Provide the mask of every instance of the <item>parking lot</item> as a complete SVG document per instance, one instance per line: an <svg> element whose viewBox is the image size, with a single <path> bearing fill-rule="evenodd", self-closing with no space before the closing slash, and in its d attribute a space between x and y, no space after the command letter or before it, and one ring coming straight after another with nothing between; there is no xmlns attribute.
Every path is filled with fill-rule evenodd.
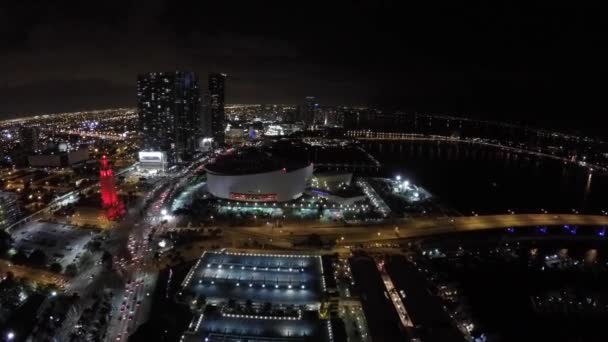
<svg viewBox="0 0 608 342"><path fill-rule="evenodd" d="M203 295L210 300L220 301L229 298L236 300L250 300L258 302L271 302L280 304L313 305L318 304L323 287L321 273L320 257L314 256L297 256L289 255L277 256L269 254L246 254L225 252L227 253L205 253L198 267L192 275L192 289L195 293Z"/></svg>
<svg viewBox="0 0 608 342"><path fill-rule="evenodd" d="M229 341L239 340L260 341L264 340L281 341L302 341L306 340L327 341L329 336L327 332L327 321L320 320L318 312L325 287L321 257L315 255L246 253L225 251L221 252L205 252L187 276L183 284L194 292L197 298L204 297L206 301L213 309L191 324L191 329L185 336L184 341Z"/></svg>
<svg viewBox="0 0 608 342"><path fill-rule="evenodd" d="M96 236L95 232L69 225L46 222L33 221L26 224L13 231L12 235L15 241L15 247L23 251L28 255L36 249L40 249L44 251L48 259L48 264L56 262L60 263L64 269L71 263L77 263L83 248L92 238Z"/></svg>
<svg viewBox="0 0 608 342"><path fill-rule="evenodd" d="M205 332L205 336L211 341L251 340L264 340L259 336L273 336L275 340L286 341L305 341L305 337L312 338L317 337L316 341L322 341L322 337L319 336L321 329L321 322L313 319L291 320L262 320L218 317L208 317L203 321L202 328Z"/></svg>

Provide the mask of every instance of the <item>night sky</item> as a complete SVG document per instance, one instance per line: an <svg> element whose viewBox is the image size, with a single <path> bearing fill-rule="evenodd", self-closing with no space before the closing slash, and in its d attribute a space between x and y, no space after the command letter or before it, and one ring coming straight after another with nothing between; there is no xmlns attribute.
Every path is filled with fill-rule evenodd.
<svg viewBox="0 0 608 342"><path fill-rule="evenodd" d="M1 1L0 10L0 118L29 114L135 105L135 79L138 72L181 69L197 71L203 79L210 71L228 72L227 103L298 103L306 95L317 95L322 104L357 104L433 112L445 112L552 127L572 129L607 136L600 124L607 111L608 20L605 8L575 7L579 2L524 2L525 8L491 1L468 2L466 7L419 0L416 6L403 5L404 1L128 1Z"/></svg>

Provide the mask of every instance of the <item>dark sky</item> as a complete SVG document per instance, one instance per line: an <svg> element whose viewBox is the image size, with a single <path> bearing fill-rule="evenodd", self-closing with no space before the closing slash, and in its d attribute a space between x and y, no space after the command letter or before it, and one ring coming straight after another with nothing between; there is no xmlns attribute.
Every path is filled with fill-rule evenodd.
<svg viewBox="0 0 608 342"><path fill-rule="evenodd" d="M600 125L607 110L608 19L604 8L583 7L579 2L526 2L524 7L493 1L466 2L466 6L433 1L415 1L416 5L403 5L409 1L212 1L35 1L2 1L0 7L0 117L6 118L25 114L135 105L135 79L138 72L183 69L194 70L204 79L209 72L218 71L229 73L227 103L298 103L305 95L317 95L323 104L368 104L424 111L461 113L484 118L526 122L543 126L579 129L595 134L606 135Z"/></svg>

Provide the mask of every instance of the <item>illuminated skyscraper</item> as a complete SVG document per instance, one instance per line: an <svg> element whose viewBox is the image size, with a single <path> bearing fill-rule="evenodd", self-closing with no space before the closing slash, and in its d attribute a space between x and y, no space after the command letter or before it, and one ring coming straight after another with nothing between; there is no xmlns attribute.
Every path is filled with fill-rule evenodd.
<svg viewBox="0 0 608 342"><path fill-rule="evenodd" d="M212 137L213 135L212 127L211 98L209 92L204 92L202 96L201 107L201 123L200 121L202 136L205 137Z"/></svg>
<svg viewBox="0 0 608 342"><path fill-rule="evenodd" d="M20 135L20 140L23 150L28 153L32 153L40 148L39 143L39 129L36 127L22 126L19 131Z"/></svg>
<svg viewBox="0 0 608 342"><path fill-rule="evenodd" d="M201 101L198 76L192 72L175 71L174 72L149 73L138 76L137 90L138 102L138 110L140 130L143 135L143 146L145 150L166 152L171 163L185 159L197 147L197 142L201 135Z"/></svg>
<svg viewBox="0 0 608 342"><path fill-rule="evenodd" d="M225 112L224 108L225 104L225 83L227 75L223 73L213 73L209 75L208 83L209 89L209 108L211 120L211 128L214 140L220 144L224 144L225 116Z"/></svg>
<svg viewBox="0 0 608 342"><path fill-rule="evenodd" d="M298 121L305 122L303 123L307 126L314 124L315 119L315 115L319 109L319 103L315 96L307 96L303 105L300 106L299 109Z"/></svg>

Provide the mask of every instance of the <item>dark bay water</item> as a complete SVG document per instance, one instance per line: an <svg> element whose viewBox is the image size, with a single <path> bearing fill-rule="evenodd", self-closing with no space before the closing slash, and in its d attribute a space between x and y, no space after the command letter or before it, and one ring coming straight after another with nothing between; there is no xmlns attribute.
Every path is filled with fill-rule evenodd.
<svg viewBox="0 0 608 342"><path fill-rule="evenodd" d="M383 164L385 176L393 176L399 174L426 188L443 202L464 214L469 214L473 211L480 213L504 213L509 209L519 212L540 212L541 208L553 212L570 212L575 209L581 212L599 214L603 210L608 209L608 176L597 173L590 174L586 169L556 160L510 152L491 147L458 143L414 142L364 142L364 147Z"/></svg>

